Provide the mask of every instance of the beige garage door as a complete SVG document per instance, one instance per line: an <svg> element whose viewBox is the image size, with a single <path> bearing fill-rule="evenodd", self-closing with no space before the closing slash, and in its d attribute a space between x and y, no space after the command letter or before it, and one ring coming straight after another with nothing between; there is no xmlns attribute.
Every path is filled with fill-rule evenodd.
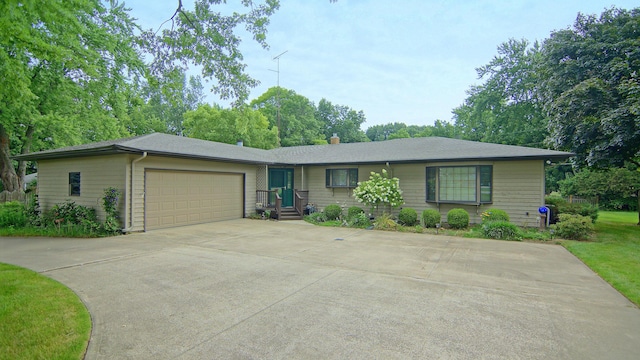
<svg viewBox="0 0 640 360"><path fill-rule="evenodd" d="M233 219L243 218L243 194L244 190L243 175L236 174L201 172L152 170L146 170L145 175L145 230L149 230Z"/></svg>

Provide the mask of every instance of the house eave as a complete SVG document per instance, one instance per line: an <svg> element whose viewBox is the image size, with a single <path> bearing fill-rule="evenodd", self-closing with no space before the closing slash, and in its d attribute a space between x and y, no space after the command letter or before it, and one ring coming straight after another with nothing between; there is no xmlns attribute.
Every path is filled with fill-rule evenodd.
<svg viewBox="0 0 640 360"><path fill-rule="evenodd" d="M564 160L570 157L565 155L533 155L531 156L521 156L515 157L511 156L497 157L475 157L453 158L436 158L414 159L397 159L365 161L346 161L342 160L338 161L322 162L276 162L268 165L281 166L324 166L347 165L373 165L390 163L391 164L409 164L432 163L459 162L474 162L507 161L515 161L538 160L546 161L547 160Z"/></svg>

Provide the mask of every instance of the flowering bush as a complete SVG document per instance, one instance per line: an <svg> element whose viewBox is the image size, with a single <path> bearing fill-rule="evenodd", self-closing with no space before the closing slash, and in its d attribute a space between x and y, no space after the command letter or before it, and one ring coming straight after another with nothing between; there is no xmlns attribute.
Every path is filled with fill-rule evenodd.
<svg viewBox="0 0 640 360"><path fill-rule="evenodd" d="M404 200L402 196L402 192L399 186L399 178L390 178L385 168L383 169L381 175L372 171L368 181L359 182L357 187L353 190L353 194L357 201L369 206L378 210L380 205L396 208L404 204Z"/></svg>

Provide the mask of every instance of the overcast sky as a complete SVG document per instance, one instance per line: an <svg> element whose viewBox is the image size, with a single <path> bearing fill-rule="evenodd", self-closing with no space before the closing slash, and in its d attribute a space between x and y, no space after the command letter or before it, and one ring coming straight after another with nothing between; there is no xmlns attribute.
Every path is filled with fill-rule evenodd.
<svg viewBox="0 0 640 360"><path fill-rule="evenodd" d="M637 1L615 0L537 0L531 1L461 0L359 0L339 0L335 3L325 0L280 0L281 7L271 18L267 40L271 49L264 50L249 38L245 39L242 48L249 75L262 83L250 93L250 100L256 98L278 82L277 63L272 57L287 51L280 59L279 84L317 103L324 97L333 103L364 111L367 120L363 127L392 122L403 122L409 125L432 125L436 119L451 121L453 109L463 103L470 85L481 84L474 68L487 64L496 54L497 46L511 38L533 41L546 39L552 31L572 26L578 12L597 15L610 6L628 9L639 6ZM124 0L144 27L156 28L176 10L178 0ZM207 102L228 105L214 95L208 95ZM182 0L185 7L192 8L193 0Z"/></svg>

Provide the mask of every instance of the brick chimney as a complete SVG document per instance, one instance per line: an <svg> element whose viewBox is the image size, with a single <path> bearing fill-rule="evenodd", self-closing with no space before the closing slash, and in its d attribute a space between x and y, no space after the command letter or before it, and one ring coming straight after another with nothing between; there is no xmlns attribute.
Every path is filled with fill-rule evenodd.
<svg viewBox="0 0 640 360"><path fill-rule="evenodd" d="M340 144L340 139L337 135L337 133L334 133L332 137L330 139L330 144Z"/></svg>

